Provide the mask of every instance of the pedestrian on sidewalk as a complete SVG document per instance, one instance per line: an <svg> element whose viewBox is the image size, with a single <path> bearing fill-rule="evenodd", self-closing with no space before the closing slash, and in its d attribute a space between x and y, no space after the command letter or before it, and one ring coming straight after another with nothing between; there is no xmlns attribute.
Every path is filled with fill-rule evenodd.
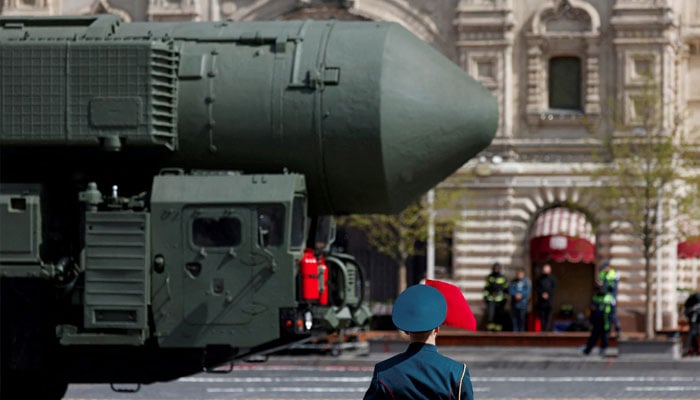
<svg viewBox="0 0 700 400"><path fill-rule="evenodd" d="M413 285L399 295L393 307L392 319L397 328L408 333L410 338L410 344L405 352L376 364L370 385L364 396L364 400L385 399L449 399L474 400L473 390L467 366L437 352L436 341L440 326L447 316L447 303L440 291L430 286L422 285Z"/></svg>
<svg viewBox="0 0 700 400"><path fill-rule="evenodd" d="M492 271L487 277L483 294L487 309L486 311L487 319L486 327L488 331L501 331L503 328L503 320L505 311L506 295L508 288L508 283L507 279L502 273L502 266L498 261L492 265Z"/></svg>
<svg viewBox="0 0 700 400"><path fill-rule="evenodd" d="M689 329L684 346L684 356L695 355L700 355L700 350L698 346L698 340L697 336L700 335L700 292L691 294L684 302L684 312L689 324Z"/></svg>
<svg viewBox="0 0 700 400"><path fill-rule="evenodd" d="M620 325L616 310L618 289L620 278L619 274L612 266L609 261L604 261L601 263L598 283L604 287L606 292L612 295L614 302L611 309L611 315L610 317L612 326L615 328L616 335L619 339L621 332Z"/></svg>
<svg viewBox="0 0 700 400"><path fill-rule="evenodd" d="M593 296L591 306L590 321L592 325L592 330L589 336L586 347L583 351L584 355L589 355L593 347L600 341L599 355L604 355L607 348L611 324L611 311L614 300L612 295L606 292L604 286L598 285Z"/></svg>
<svg viewBox="0 0 700 400"><path fill-rule="evenodd" d="M516 275L509 285L509 293L511 300L511 307L512 330L515 332L525 332L525 322L528 304L531 291L531 285L529 280L525 275L525 269L521 267L516 270Z"/></svg>
<svg viewBox="0 0 700 400"><path fill-rule="evenodd" d="M556 278L551 273L551 266L548 264L544 264L541 270L541 274L536 281L535 288L537 296L536 306L541 322L541 331L552 331L551 322L552 312L554 305L554 295L557 284Z"/></svg>

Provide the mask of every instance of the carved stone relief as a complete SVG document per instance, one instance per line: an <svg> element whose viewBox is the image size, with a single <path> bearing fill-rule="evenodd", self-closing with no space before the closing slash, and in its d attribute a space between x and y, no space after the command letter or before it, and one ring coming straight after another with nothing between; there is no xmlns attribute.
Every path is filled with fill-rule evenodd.
<svg viewBox="0 0 700 400"><path fill-rule="evenodd" d="M199 1L195 0L149 0L148 15L149 20L156 21L180 21L187 20L196 21L201 19L202 15L200 8L201 5Z"/></svg>
<svg viewBox="0 0 700 400"><path fill-rule="evenodd" d="M83 10L83 13L91 15L100 14L113 14L118 16L125 22L131 22L132 18L130 14L124 10L113 7L108 0L95 0L91 6L87 10Z"/></svg>
<svg viewBox="0 0 700 400"><path fill-rule="evenodd" d="M590 16L588 13L579 8L572 7L568 2L562 1L557 8L551 8L547 9L541 14L540 21L545 32L566 32L570 31L581 32L592 30L592 24Z"/></svg>
<svg viewBox="0 0 700 400"><path fill-rule="evenodd" d="M32 15L36 16L41 15L53 15L60 5L58 1L46 0L3 0L0 10L3 15Z"/></svg>
<svg viewBox="0 0 700 400"><path fill-rule="evenodd" d="M311 9L334 8L342 10L346 15L356 17L342 19L365 19L397 22L422 39L434 45L448 55L455 44L445 40L448 36L443 26L436 21L436 14L443 10L437 3L432 1L427 2L416 0L341 0L333 1L311 0L223 0L220 9L222 19L241 20L271 20L283 18L287 15L294 16L305 8Z"/></svg>
<svg viewBox="0 0 700 400"><path fill-rule="evenodd" d="M531 125L557 125L580 124L584 117L591 122L599 118L600 108L599 48L600 34L600 18L596 10L588 3L578 0L550 0L541 5L533 16L530 31L526 34L527 50L527 98L524 104L527 123ZM562 113L550 111L547 94L549 93L549 60L553 57L572 54L572 50L576 54L581 54L582 84L582 109L579 113L573 112Z"/></svg>
<svg viewBox="0 0 700 400"><path fill-rule="evenodd" d="M476 0L461 0L458 5L455 23L458 33L458 49L461 66L472 76L479 80L484 86L492 91L497 98L501 112L497 136L512 136L512 96L513 84L512 64L515 23L513 19L512 0L494 0L490 1Z"/></svg>
<svg viewBox="0 0 700 400"><path fill-rule="evenodd" d="M648 98L649 85L656 86L663 106L660 111L665 129L670 127L672 118L662 118L672 113L673 104L681 99L680 90L677 86L678 64L675 60L684 52L675 37L676 21L669 13L670 8L663 2L656 1L647 3L624 1L619 1L614 6L611 24L614 34L613 41L617 55L617 84L618 99L623 101L623 122L630 127L641 124L643 119L645 97Z"/></svg>

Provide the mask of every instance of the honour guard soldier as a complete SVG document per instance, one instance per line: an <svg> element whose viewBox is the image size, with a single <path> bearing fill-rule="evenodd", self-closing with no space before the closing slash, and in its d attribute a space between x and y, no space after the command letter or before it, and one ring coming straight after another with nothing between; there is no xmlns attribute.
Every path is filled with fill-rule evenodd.
<svg viewBox="0 0 700 400"><path fill-rule="evenodd" d="M364 397L365 400L384 399L452 399L473 400L473 391L468 369L465 365L438 353L435 342L440 326L447 316L447 303L440 291L432 287L424 285L416 285L410 287L400 294L393 307L392 319L397 328L409 334L411 342L405 352L376 364L370 385Z"/></svg>

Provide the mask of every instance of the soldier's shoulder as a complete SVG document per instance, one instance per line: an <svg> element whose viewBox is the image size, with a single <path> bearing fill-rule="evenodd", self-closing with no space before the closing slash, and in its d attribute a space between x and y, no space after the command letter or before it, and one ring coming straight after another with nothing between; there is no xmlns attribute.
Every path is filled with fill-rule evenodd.
<svg viewBox="0 0 700 400"><path fill-rule="evenodd" d="M405 353L401 353L393 356L385 360L381 361L375 365L375 371L379 372L387 370L399 364L406 359Z"/></svg>

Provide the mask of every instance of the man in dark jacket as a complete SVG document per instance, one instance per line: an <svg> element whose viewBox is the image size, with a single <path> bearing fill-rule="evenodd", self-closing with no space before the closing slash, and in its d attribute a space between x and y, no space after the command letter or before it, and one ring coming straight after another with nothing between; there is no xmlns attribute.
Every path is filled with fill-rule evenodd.
<svg viewBox="0 0 700 400"><path fill-rule="evenodd" d="M700 292L689 295L684 304L684 311L689 323L689 329L684 347L684 355L693 355L695 354L700 355L697 336L700 335Z"/></svg>
<svg viewBox="0 0 700 400"><path fill-rule="evenodd" d="M502 273L502 265L497 262L492 265L492 271L487 277L483 294L487 309L487 331L502 331L502 320L505 308L506 298L506 294L508 290L508 284L507 279Z"/></svg>
<svg viewBox="0 0 700 400"><path fill-rule="evenodd" d="M511 282L509 286L509 293L511 297L511 315L513 326L513 331L517 332L521 332L525 331L525 318L529 299L531 291L531 286L530 281L526 278L524 268L518 268L516 272L516 277Z"/></svg>
<svg viewBox="0 0 700 400"><path fill-rule="evenodd" d="M537 299L537 304L538 315L541 321L541 327L542 331L551 331L551 319L554 302L554 294L557 285L556 278L551 275L551 267L548 263L542 266L541 274L536 281L535 288Z"/></svg>

